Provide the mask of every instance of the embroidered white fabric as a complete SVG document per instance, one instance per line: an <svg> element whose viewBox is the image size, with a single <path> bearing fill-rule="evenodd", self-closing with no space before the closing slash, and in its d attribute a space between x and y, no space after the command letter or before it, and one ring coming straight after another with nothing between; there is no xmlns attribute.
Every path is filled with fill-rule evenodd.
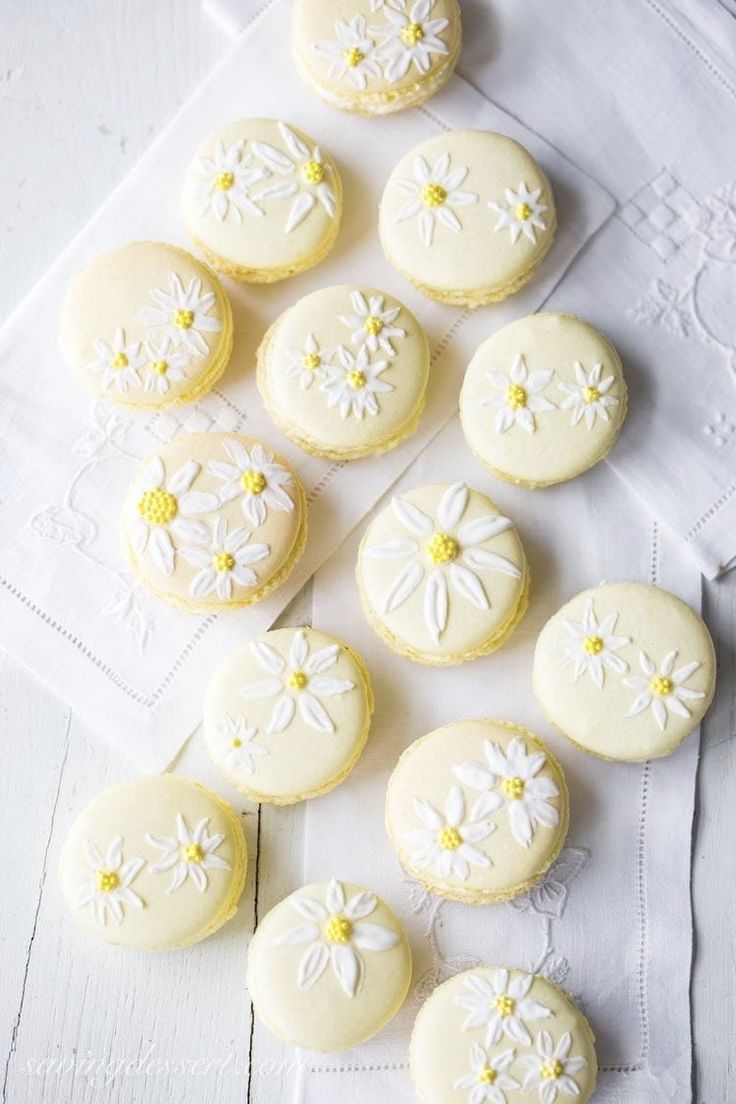
<svg viewBox="0 0 736 1104"><path fill-rule="evenodd" d="M380 147L375 142L374 121L341 116L306 93L288 58L288 0L252 6L250 26L217 69L4 327L0 339L3 385L0 430L7 459L0 475L0 643L36 672L89 723L147 770L163 769L199 721L204 687L216 662L242 638L262 632L454 411L462 369L489 326L485 313L462 313L430 302L412 290L383 259L376 233L376 203L391 168L407 148L440 131L459 126L504 130L528 145L554 180L560 197L560 233L541 274L525 292L493 313L499 323L539 307L586 241L613 210L609 195L547 145L458 79L429 108L382 121ZM336 158L347 180L343 234L329 260L304 276L271 287L228 286L235 312L235 354L224 380L197 406L140 415L87 399L58 352L55 321L70 275L100 250L133 239L162 239L187 244L178 214L183 169L200 140L220 122L254 113L288 120L320 140ZM287 584L258 607L219 617L196 617L165 607L136 584L124 567L118 540L119 507L136 462L179 433L212 430L244 431L283 452L302 477L308 494L311 532L306 554ZM309 458L281 437L265 414L255 388L252 366L258 341L272 320L300 296L321 286L353 280L375 284L403 299L428 329L434 358L433 382L420 431L402 446L380 458L349 465Z"/></svg>

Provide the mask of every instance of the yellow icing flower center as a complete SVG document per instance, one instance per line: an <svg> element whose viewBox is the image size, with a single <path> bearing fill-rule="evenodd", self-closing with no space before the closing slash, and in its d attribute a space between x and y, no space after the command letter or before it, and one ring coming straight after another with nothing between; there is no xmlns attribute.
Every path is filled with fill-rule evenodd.
<svg viewBox="0 0 736 1104"><path fill-rule="evenodd" d="M161 488L154 488L144 492L138 503L138 510L141 517L151 524L162 525L166 524L174 519L178 512L178 503L176 497L170 492Z"/></svg>
<svg viewBox="0 0 736 1104"><path fill-rule="evenodd" d="M118 873L114 871L101 869L96 872L96 882L98 891L105 893L111 892L118 888L120 884L120 879Z"/></svg>
<svg viewBox="0 0 736 1104"><path fill-rule="evenodd" d="M524 794L525 783L523 779L519 777L510 777L503 780L502 787L506 796L513 800L520 800Z"/></svg>
<svg viewBox="0 0 736 1104"><path fill-rule="evenodd" d="M187 843L183 848L183 856L187 863L201 863L204 858L204 854L199 843L195 842Z"/></svg>
<svg viewBox="0 0 736 1104"><path fill-rule="evenodd" d="M600 391L596 387L589 386L585 388L583 393L584 401L588 404L594 403L600 399L601 395Z"/></svg>
<svg viewBox="0 0 736 1104"><path fill-rule="evenodd" d="M367 382L367 378L365 374L362 370L353 370L348 375L348 380L352 388L358 390L364 388Z"/></svg>
<svg viewBox="0 0 736 1104"><path fill-rule="evenodd" d="M454 851L462 844L462 838L457 828L453 826L447 825L440 830L437 839L439 844L442 849L448 851Z"/></svg>
<svg viewBox="0 0 736 1104"><path fill-rule="evenodd" d="M400 38L404 45L409 46L414 46L424 38L424 31L420 23L412 22L404 25L400 32Z"/></svg>
<svg viewBox="0 0 736 1104"><path fill-rule="evenodd" d="M663 676L659 676L650 682L650 687L653 693L658 696L666 696L672 693L674 685L671 679Z"/></svg>
<svg viewBox="0 0 736 1104"><path fill-rule="evenodd" d="M384 324L382 320L376 316L370 315L365 321L363 326L364 332L371 336L378 336L382 331L384 327Z"/></svg>
<svg viewBox="0 0 736 1104"><path fill-rule="evenodd" d="M496 1010L502 1017L511 1016L515 1012L516 1003L514 999L505 995L503 995L496 998L494 1002L494 1006Z"/></svg>
<svg viewBox="0 0 736 1104"><path fill-rule="evenodd" d="M168 370L168 362L164 360L158 360L150 363L150 370L155 374L162 376L166 374Z"/></svg>
<svg viewBox="0 0 736 1104"><path fill-rule="evenodd" d="M348 49L344 52L344 60L349 67L354 68L358 66L364 59L365 54L356 46Z"/></svg>
<svg viewBox="0 0 736 1104"><path fill-rule="evenodd" d="M187 309L177 309L173 316L173 322L178 328L186 330L192 327L194 320L194 311Z"/></svg>
<svg viewBox="0 0 736 1104"><path fill-rule="evenodd" d="M586 636L583 642L583 649L586 654L593 655L599 654L604 649L604 641L600 636L596 635Z"/></svg>
<svg viewBox="0 0 736 1104"><path fill-rule="evenodd" d="M497 1071L488 1066L484 1066L478 1071L477 1078L478 1082L484 1084L494 1084L498 1076Z"/></svg>
<svg viewBox="0 0 736 1104"><path fill-rule="evenodd" d="M121 369L125 368L129 365L129 361L126 355L122 352L118 352L112 360L112 367L116 369Z"/></svg>
<svg viewBox="0 0 736 1104"><path fill-rule="evenodd" d="M427 551L433 563L438 564L442 564L455 560L459 552L459 546L456 539L443 532L435 532L427 546Z"/></svg>
<svg viewBox="0 0 736 1104"><path fill-rule="evenodd" d="M225 171L219 174L216 179L216 187L223 191L227 191L233 186L235 178L232 172Z"/></svg>
<svg viewBox="0 0 736 1104"><path fill-rule="evenodd" d="M234 737L231 741L230 745L232 749L237 749L242 746L242 742L239 737Z"/></svg>
<svg viewBox="0 0 736 1104"><path fill-rule="evenodd" d="M252 495L260 495L265 490L267 483L266 477L263 472L256 470L250 470L243 473L240 478L241 484L246 491Z"/></svg>
<svg viewBox="0 0 736 1104"><path fill-rule="evenodd" d="M527 203L523 202L516 205L515 212L516 218L521 221L527 221L533 214L531 207Z"/></svg>
<svg viewBox="0 0 736 1104"><path fill-rule="evenodd" d="M289 684L292 689L298 690L302 690L307 686L308 680L307 676L300 670L295 670L290 674Z"/></svg>
<svg viewBox="0 0 736 1104"><path fill-rule="evenodd" d="M448 193L444 187L437 183L428 183L423 186L421 193L421 198L426 207L435 208L443 205L446 201Z"/></svg>
<svg viewBox="0 0 736 1104"><path fill-rule="evenodd" d="M341 914L330 915L327 923L325 934L329 942L345 944L349 942L352 936L353 928L351 921Z"/></svg>
<svg viewBox="0 0 736 1104"><path fill-rule="evenodd" d="M545 1080L551 1081L558 1080L564 1072L564 1064L558 1059L542 1063L540 1070L540 1076Z"/></svg>
<svg viewBox="0 0 736 1104"><path fill-rule="evenodd" d="M521 408L526 407L527 403L527 393L525 388L518 384L512 384L507 387L506 394L506 400L507 404L510 408L515 410Z"/></svg>
<svg viewBox="0 0 736 1104"><path fill-rule="evenodd" d="M320 367L321 359L317 353L305 353L302 358L302 367L306 370L311 371L315 371Z"/></svg>
<svg viewBox="0 0 736 1104"><path fill-rule="evenodd" d="M221 572L228 572L233 570L236 561L233 555L228 552L221 551L215 554L213 558L213 565L216 571Z"/></svg>
<svg viewBox="0 0 736 1104"><path fill-rule="evenodd" d="M315 160L307 160L302 167L302 174L305 181L310 183L317 184L321 183L324 179L325 175L325 168L323 164Z"/></svg>

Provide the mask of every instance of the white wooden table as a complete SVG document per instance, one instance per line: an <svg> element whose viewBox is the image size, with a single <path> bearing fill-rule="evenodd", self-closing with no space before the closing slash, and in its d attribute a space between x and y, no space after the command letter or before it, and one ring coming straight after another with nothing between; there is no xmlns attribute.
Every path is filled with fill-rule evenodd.
<svg viewBox="0 0 736 1104"><path fill-rule="evenodd" d="M0 656L0 729L3 751L0 778L0 833L3 874L0 878L0 1099L16 1104L112 1102L275 1102L281 1100L290 1072L267 1064L280 1053L252 1022L244 988L244 934L295 883L299 812L255 810L221 783L196 739L186 748L176 768L213 785L242 810L253 862L240 915L218 936L181 956L130 956L93 942L62 915L55 866L64 832L81 803L104 785L134 773L132 766L87 733L63 705L9 657ZM4 152L0 167L0 319L11 311L227 48L228 42L195 0L0 0L0 131ZM693 998L697 1104L725 1104L736 1099L732 1070L736 1064L736 888L732 842L736 832L736 575L705 587L704 610L720 652L720 691L704 729L693 859L693 893L697 931ZM309 594L303 595L285 618L295 622L309 617Z"/></svg>

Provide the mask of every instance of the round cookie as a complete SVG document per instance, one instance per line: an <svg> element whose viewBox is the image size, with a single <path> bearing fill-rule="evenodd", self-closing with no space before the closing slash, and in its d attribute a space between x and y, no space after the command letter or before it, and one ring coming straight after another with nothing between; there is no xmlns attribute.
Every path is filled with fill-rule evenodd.
<svg viewBox="0 0 736 1104"><path fill-rule="evenodd" d="M458 0L347 0L295 0L292 9L292 52L296 66L306 83L327 102L340 109L371 115L387 114L420 104L441 88L451 75L460 53L462 35L460 9Z"/></svg>
<svg viewBox="0 0 736 1104"><path fill-rule="evenodd" d="M472 719L446 725L415 741L404 751L389 780L386 797L386 824L389 837L404 870L429 891L450 899L478 904L508 900L521 894L536 884L559 855L568 828L569 798L562 770L548 749L531 732L502 720Z"/></svg>
<svg viewBox="0 0 736 1104"><path fill-rule="evenodd" d="M343 780L355 765L366 743L373 709L373 697L368 673L360 657L340 640L311 628L284 628L270 631L235 650L221 663L210 681L204 703L204 733L211 756L230 781L254 801L288 805L326 792Z"/></svg>
<svg viewBox="0 0 736 1104"><path fill-rule="evenodd" d="M430 138L406 154L391 173L380 202L379 231L384 252L390 263L425 294L444 303L473 308L504 299L526 284L551 247L556 227L555 207L550 184L541 168L524 148L506 136L484 131L454 130Z"/></svg>
<svg viewBox="0 0 736 1104"><path fill-rule="evenodd" d="M396 1015L405 999L411 981L412 963L408 940L396 916L381 899L367 889L332 879L329 883L311 884L285 898L262 919L249 946L248 987L256 1013L274 1034L293 1045L317 1051L338 1052L358 1045L377 1033Z"/></svg>
<svg viewBox="0 0 736 1104"><path fill-rule="evenodd" d="M333 159L310 137L286 123L269 119L245 119L220 128L202 143L187 170L182 205L184 222L193 241L213 266L234 279L252 283L270 283L298 274L321 262L331 250L338 235L342 211L342 184Z"/></svg>
<svg viewBox="0 0 736 1104"><path fill-rule="evenodd" d="M176 437L141 464L130 488L123 511L122 534L124 550L135 574L156 596L180 608L197 612L217 612L258 602L283 583L302 554L306 540L306 500L300 482L284 460L254 439L233 434L213 432Z"/></svg>
<svg viewBox="0 0 736 1104"><path fill-rule="evenodd" d="M193 402L208 392L221 375L231 355L233 338L232 312L229 301L215 273L183 249L164 243L134 242L99 255L72 279L62 308L60 340L65 357L81 382L98 396L135 408L159 408Z"/></svg>
<svg viewBox="0 0 736 1104"><path fill-rule="evenodd" d="M606 584L582 592L566 604L547 622L538 638L534 656L533 689L548 719L576 744L604 759L641 762L669 755L696 728L712 702L715 689L716 659L712 639L704 622L686 603L667 591L651 585L630 582Z"/></svg>
<svg viewBox="0 0 736 1104"><path fill-rule="evenodd" d="M460 398L461 423L468 446L482 463L501 479L526 487L542 487L574 478L604 458L616 441L627 411L627 391L619 355L605 337L588 323L570 315L549 312L525 317L502 328L478 348L466 371Z"/></svg>
<svg viewBox="0 0 736 1104"><path fill-rule="evenodd" d="M499 514L489 497L463 483L426 485L395 497L370 524L359 546L356 578L363 611L372 628L393 651L416 662L438 666L460 663L493 652L506 641L528 608L529 575L523 548L512 522Z"/></svg>
<svg viewBox="0 0 736 1104"><path fill-rule="evenodd" d="M266 408L281 430L309 453L335 459L348 460L388 450L415 431L423 409L431 358L426 335L412 313L396 299L372 288L341 285L322 289L307 295L277 319L263 339L258 355L258 386Z"/></svg>
<svg viewBox="0 0 736 1104"><path fill-rule="evenodd" d="M523 1104L531 1100L547 1104L560 1104L568 1100L586 1104L595 1092L598 1068L593 1033L585 1017L564 990L541 975L533 975L515 968L486 966L458 973L435 989L418 1013L410 1043L410 1064L412 1077L420 1104Z"/></svg>
<svg viewBox="0 0 736 1104"><path fill-rule="evenodd" d="M140 778L105 789L83 810L72 825L61 852L59 874L62 893L75 922L107 942L147 950L169 950L189 946L212 934L234 915L244 887L247 862L246 844L241 823L229 805L204 787L173 774Z"/></svg>

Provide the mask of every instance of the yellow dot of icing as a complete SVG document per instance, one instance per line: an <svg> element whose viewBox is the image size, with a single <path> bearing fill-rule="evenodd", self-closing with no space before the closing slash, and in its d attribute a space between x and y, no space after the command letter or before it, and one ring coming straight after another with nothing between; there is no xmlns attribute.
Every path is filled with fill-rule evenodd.
<svg viewBox="0 0 736 1104"><path fill-rule="evenodd" d="M177 309L173 316L173 322L178 328L186 330L192 327L194 320L194 311L187 309Z"/></svg>
<svg viewBox="0 0 736 1104"><path fill-rule="evenodd" d="M446 189L440 184L429 182L422 187L421 198L426 207L435 208L443 205L446 201L448 193Z"/></svg>
<svg viewBox="0 0 736 1104"><path fill-rule="evenodd" d="M155 374L162 376L166 374L168 370L168 362L164 360L158 360L150 363L150 370Z"/></svg>
<svg viewBox="0 0 736 1104"><path fill-rule="evenodd" d="M236 561L233 555L228 552L221 551L215 554L213 558L213 565L218 572L228 572L233 570Z"/></svg>
<svg viewBox="0 0 736 1104"><path fill-rule="evenodd" d="M361 50L355 46L344 51L344 60L349 67L354 68L358 66L363 61L365 56Z"/></svg>
<svg viewBox="0 0 736 1104"><path fill-rule="evenodd" d="M358 390L363 388L366 386L367 380L365 373L360 370L353 370L348 375L349 382L352 388Z"/></svg>
<svg viewBox="0 0 736 1104"><path fill-rule="evenodd" d="M502 787L506 796L513 800L520 800L524 794L525 783L523 779L519 777L510 777L503 780Z"/></svg>
<svg viewBox="0 0 736 1104"><path fill-rule="evenodd" d="M543 1063L540 1069L540 1076L545 1080L551 1081L558 1080L562 1075L564 1071L564 1065L558 1058L550 1061Z"/></svg>
<svg viewBox="0 0 736 1104"><path fill-rule="evenodd" d="M305 353L302 358L302 367L308 371L315 371L321 366L321 359L318 353Z"/></svg>
<svg viewBox="0 0 736 1104"><path fill-rule="evenodd" d="M484 1084L494 1084L498 1076L497 1071L488 1066L484 1066L478 1071L477 1078L478 1082Z"/></svg>
<svg viewBox="0 0 736 1104"><path fill-rule="evenodd" d="M99 891L105 893L111 892L118 888L120 884L120 879L118 873L114 871L101 869L96 872L96 883Z"/></svg>
<svg viewBox="0 0 736 1104"><path fill-rule="evenodd" d="M527 221L533 214L531 207L526 203L519 203L515 209L516 218L521 221Z"/></svg>
<svg viewBox="0 0 736 1104"><path fill-rule="evenodd" d="M583 642L583 649L586 654L593 655L599 654L604 649L604 642L602 638L597 635L586 636Z"/></svg>
<svg viewBox="0 0 736 1104"><path fill-rule="evenodd" d="M418 23L415 22L405 23L400 32L400 37L405 46L414 46L425 37L423 27Z"/></svg>
<svg viewBox="0 0 736 1104"><path fill-rule="evenodd" d="M233 186L235 178L233 173L226 171L219 174L216 179L216 187L223 191L227 191Z"/></svg>
<svg viewBox="0 0 736 1104"><path fill-rule="evenodd" d="M352 936L353 928L351 921L341 914L330 915L327 923L325 934L329 942L344 944L349 942Z"/></svg>
<svg viewBox="0 0 736 1104"><path fill-rule="evenodd" d="M496 998L494 1002L494 1006L496 1010L502 1017L511 1016L515 1012L516 1003L514 999L505 995L503 995Z"/></svg>
<svg viewBox="0 0 736 1104"><path fill-rule="evenodd" d="M234 749L240 748L242 746L242 742L239 737L234 737L231 741L230 746Z"/></svg>
<svg viewBox="0 0 736 1104"><path fill-rule="evenodd" d="M600 391L596 387L589 386L585 388L583 393L584 401L588 404L594 403L600 399L601 395Z"/></svg>
<svg viewBox="0 0 736 1104"><path fill-rule="evenodd" d="M118 352L112 360L111 363L112 367L116 369L121 369L126 368L129 364L128 357L122 352Z"/></svg>
<svg viewBox="0 0 736 1104"><path fill-rule="evenodd" d="M506 400L507 404L510 408L515 410L521 408L526 407L527 403L527 393L524 387L518 384L512 384L508 386L506 393Z"/></svg>
<svg viewBox="0 0 736 1104"><path fill-rule="evenodd" d="M651 682L650 687L653 693L658 696L666 696L672 693L674 686L672 680L667 677L659 676Z"/></svg>
<svg viewBox="0 0 736 1104"><path fill-rule="evenodd" d="M439 844L442 849L448 851L454 851L462 844L462 838L457 828L453 826L447 825L440 830L437 839Z"/></svg>
<svg viewBox="0 0 736 1104"><path fill-rule="evenodd" d="M138 510L141 517L151 524L160 525L166 524L175 518L178 512L178 503L176 497L170 492L161 488L156 488L145 491L138 503Z"/></svg>
<svg viewBox="0 0 736 1104"><path fill-rule="evenodd" d="M315 160L309 160L302 165L302 175L304 180L309 183L318 184L324 180L325 174L325 165Z"/></svg>
<svg viewBox="0 0 736 1104"><path fill-rule="evenodd" d="M289 684L292 689L303 690L306 686L308 682L307 676L301 670L296 670L291 673Z"/></svg>
<svg viewBox="0 0 736 1104"><path fill-rule="evenodd" d="M384 327L384 324L382 320L376 316L371 315L366 318L363 326L364 332L371 336L378 336L382 331Z"/></svg>
<svg viewBox="0 0 736 1104"><path fill-rule="evenodd" d="M240 478L241 484L248 493L256 496L262 494L267 485L267 481L263 472L256 470L250 470L243 473Z"/></svg>
<svg viewBox="0 0 736 1104"><path fill-rule="evenodd" d="M445 533L439 532L435 532L427 547L427 551L433 563L437 564L441 564L449 562L455 559L459 552L459 546L457 540Z"/></svg>
<svg viewBox="0 0 736 1104"><path fill-rule="evenodd" d="M190 842L183 847L183 855L187 863L201 863L204 858L204 854L199 843L195 842Z"/></svg>

